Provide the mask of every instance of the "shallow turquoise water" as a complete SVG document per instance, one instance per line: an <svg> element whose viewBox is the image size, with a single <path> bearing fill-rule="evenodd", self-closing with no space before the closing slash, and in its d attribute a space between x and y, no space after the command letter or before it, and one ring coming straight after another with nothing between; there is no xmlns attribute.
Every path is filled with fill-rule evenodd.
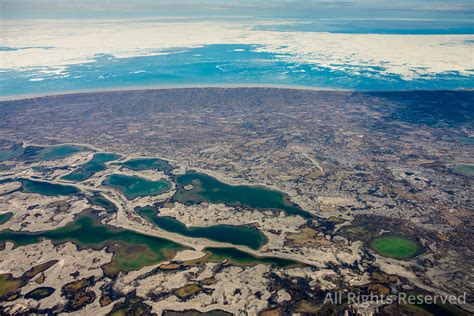
<svg viewBox="0 0 474 316"><path fill-rule="evenodd" d="M18 145L8 148L4 148L0 149L0 161L9 160L19 157L23 152L24 148L20 145Z"/></svg>
<svg viewBox="0 0 474 316"><path fill-rule="evenodd" d="M284 211L288 214L293 215L298 215L304 218L312 218L311 214L290 201L287 196L280 192L261 186L235 185L230 185L220 181L210 176L200 173L194 173L190 172L176 177L176 184L182 187L177 190L174 199L179 202L186 204L192 204L204 202L211 203L222 203L233 206L240 206L257 209L275 209ZM183 187L193 185L191 189L187 190Z"/></svg>
<svg viewBox="0 0 474 316"><path fill-rule="evenodd" d="M74 186L52 183L44 181L38 181L30 179L20 178L7 178L3 179L0 179L0 184L8 183L12 182L17 181L21 183L21 190L26 193L35 193L47 196L65 196L80 193L80 190Z"/></svg>
<svg viewBox="0 0 474 316"><path fill-rule="evenodd" d="M471 164L461 163L454 166L454 172L465 176L474 177L474 164Z"/></svg>
<svg viewBox="0 0 474 316"><path fill-rule="evenodd" d="M22 147L21 145L16 145L9 148L4 148L0 149L0 161L5 160L11 160L20 157L20 159L30 160L35 161L49 161L58 159L62 159L88 149L78 146L66 144L62 145L58 145L45 147L33 146Z"/></svg>
<svg viewBox="0 0 474 316"><path fill-rule="evenodd" d="M123 166L129 169L137 171L146 170L169 171L172 169L168 162L159 158L138 158L134 159L128 160L122 163L122 167Z"/></svg>
<svg viewBox="0 0 474 316"><path fill-rule="evenodd" d="M117 154L111 153L98 153L93 155L92 159L68 174L67 174L60 179L71 181L83 181L89 178L95 174L95 173L103 171L107 169L105 163L119 159L121 156Z"/></svg>
<svg viewBox="0 0 474 316"><path fill-rule="evenodd" d="M69 241L77 244L82 247L98 249L108 245L114 253L113 260L107 269L112 274L119 271L128 271L138 269L142 267L160 262L169 258L170 251L182 250L183 246L163 238L145 235L132 231L109 226L99 223L97 219L89 215L82 215L74 221L62 227L47 231L27 232L4 230L0 231L0 245L7 241L11 241L18 247L38 243L44 238L51 240L55 244L60 244ZM106 270L106 265L102 267Z"/></svg>
<svg viewBox="0 0 474 316"><path fill-rule="evenodd" d="M364 67L343 71L339 71L317 66L286 61L285 56L254 51L259 45L208 45L200 48L173 50L167 55L124 58L115 58L109 55L96 56L95 62L85 64L71 65L66 68L67 75L48 74L39 71L47 68L25 71L5 70L0 77L0 96L87 90L102 90L125 87L148 87L170 85L219 85L223 84L264 85L271 84L344 89L367 90L452 89L474 87L474 78L453 73L410 80L404 80L396 75L383 74L383 67Z"/></svg>
<svg viewBox="0 0 474 316"><path fill-rule="evenodd" d="M461 19L453 20L445 19L441 19L435 22L429 19L426 20L414 19L349 19L312 20L305 23L283 24L268 24L257 27L260 30L267 30L285 32L293 32L297 31L304 32L323 32L353 34L388 34L411 35L437 35L460 34L474 34L474 21Z"/></svg>
<svg viewBox="0 0 474 316"><path fill-rule="evenodd" d="M193 227L189 228L179 221L174 218L167 216L157 216L155 209L150 207L143 207L141 208L136 208L135 211L145 218L159 227L167 231L180 234L186 236L196 238L204 238L215 241L247 246L253 249L258 249L265 243L266 239L264 235L257 229L247 225L236 226L234 225L217 225L206 227Z"/></svg>
<svg viewBox="0 0 474 316"><path fill-rule="evenodd" d="M91 203L92 204L100 206L106 209L107 211L112 212L116 212L117 210L117 208L114 203L107 199L102 196L101 194L97 193L93 196L88 198L88 199Z"/></svg>
<svg viewBox="0 0 474 316"><path fill-rule="evenodd" d="M210 253L208 260L217 260L215 261L227 260L234 264L241 265L269 264L284 268L298 264L297 262L292 260L275 257L258 257L240 250L232 248L208 247L204 249L204 251Z"/></svg>
<svg viewBox="0 0 474 316"><path fill-rule="evenodd" d="M117 189L125 195L129 200L139 197L157 195L161 194L171 189L171 183L164 179L153 181L143 178L135 176L130 176L119 174L109 175L104 181L102 185L113 187Z"/></svg>
<svg viewBox="0 0 474 316"><path fill-rule="evenodd" d="M65 144L61 145L44 147L29 146L24 149L22 156L22 158L37 161L49 161L58 159L62 159L73 155L82 151L86 150L85 148L78 146Z"/></svg>
<svg viewBox="0 0 474 316"><path fill-rule="evenodd" d="M80 190L73 186L52 183L27 179L21 179L19 180L22 184L23 192L28 193L35 193L48 196L55 196L59 195L63 196L76 194L80 192Z"/></svg>
<svg viewBox="0 0 474 316"><path fill-rule="evenodd" d="M2 225L8 221L11 217L13 213L12 212L8 212L6 213L0 214L0 225Z"/></svg>

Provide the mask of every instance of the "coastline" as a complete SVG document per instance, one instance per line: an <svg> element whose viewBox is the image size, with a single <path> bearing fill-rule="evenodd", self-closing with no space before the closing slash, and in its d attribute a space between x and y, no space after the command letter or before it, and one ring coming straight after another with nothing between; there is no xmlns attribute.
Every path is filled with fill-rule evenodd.
<svg viewBox="0 0 474 316"><path fill-rule="evenodd" d="M350 92L373 93L401 92L424 91L428 92L431 91L474 91L474 89L469 88L455 89L420 89L380 90L341 89L335 88L319 87L299 85L271 84L188 84L184 84L182 85L161 85L127 86L111 88L86 89L72 90L66 90L58 92L51 92L32 94L24 94L4 96L0 96L0 102L25 100L46 97L80 94L116 92L125 91L139 91L162 90L191 89L205 89L209 88L222 89L257 88L268 89L292 90L339 92Z"/></svg>
<svg viewBox="0 0 474 316"><path fill-rule="evenodd" d="M105 92L130 91L162 90L179 89L195 89L218 88L227 89L250 88L269 88L273 89L296 90L321 91L348 92L354 92L357 90L306 86L278 84L184 84L182 85L152 85L132 86L128 86L109 88L87 89L67 90L56 92L51 92L31 94L23 94L4 96L0 96L0 102L7 101L14 101L44 97L66 95Z"/></svg>

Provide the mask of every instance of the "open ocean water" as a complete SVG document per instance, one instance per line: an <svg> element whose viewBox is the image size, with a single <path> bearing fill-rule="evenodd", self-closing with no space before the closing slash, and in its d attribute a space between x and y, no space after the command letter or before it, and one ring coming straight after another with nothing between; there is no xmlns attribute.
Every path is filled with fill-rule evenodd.
<svg viewBox="0 0 474 316"><path fill-rule="evenodd" d="M161 55L125 58L118 58L108 55L97 56L94 62L67 66L65 74L47 73L47 69L19 70L5 70L0 73L0 95L5 96L28 94L55 93L63 91L106 89L126 87L140 87L166 85L218 85L222 84L289 85L336 89L372 90L451 89L474 88L474 77L453 73L405 80L396 75L381 74L380 68L374 67L359 69L357 73L340 71L317 66L284 61L283 57L268 53L256 52L253 45L209 45L199 48L171 51L166 55Z"/></svg>
<svg viewBox="0 0 474 316"><path fill-rule="evenodd" d="M123 88L192 85L276 85L303 86L326 89L344 89L364 91L405 90L474 89L474 77L456 72L433 74L407 79L395 74L388 74L382 67L372 66L356 66L342 65L329 68L312 64L297 63L289 56L258 51L258 45L240 45L221 44L192 48L178 48L161 52L156 55L121 58L117 58L111 55L96 55L93 62L69 65L59 74L46 67L23 69L0 69L0 97L30 94L43 94L73 91L100 90ZM421 21L355 19L356 20L315 20L302 24L268 25L258 26L263 30L283 32L287 31L374 34L423 34L428 35L473 34L474 22L469 20L454 21L450 20L436 22L419 20ZM1 51L15 50L18 48L2 46Z"/></svg>

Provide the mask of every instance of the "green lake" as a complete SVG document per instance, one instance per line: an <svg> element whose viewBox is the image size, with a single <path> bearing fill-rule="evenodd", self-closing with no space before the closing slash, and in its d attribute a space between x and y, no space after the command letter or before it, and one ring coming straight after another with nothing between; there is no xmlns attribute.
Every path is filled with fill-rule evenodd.
<svg viewBox="0 0 474 316"><path fill-rule="evenodd" d="M35 193L47 196L54 196L61 195L63 196L76 194L80 192L80 190L74 186L58 184L41 181L32 180L28 179L16 179L22 183L22 191L26 193Z"/></svg>
<svg viewBox="0 0 474 316"><path fill-rule="evenodd" d="M172 187L171 183L163 179L155 181L145 179L140 177L134 176L130 176L119 174L114 174L107 177L105 181L101 184L112 187L117 189L125 195L129 200L134 199L138 197L158 195L163 193L169 191Z"/></svg>
<svg viewBox="0 0 474 316"><path fill-rule="evenodd" d="M233 316L234 314L225 311L219 310L213 310L206 312L200 312L196 310L175 311L165 310L162 315L163 316Z"/></svg>
<svg viewBox="0 0 474 316"><path fill-rule="evenodd" d="M133 159L126 161L122 163L122 166L135 171L147 170L170 171L172 168L167 161L157 158L136 158L138 159Z"/></svg>
<svg viewBox="0 0 474 316"><path fill-rule="evenodd" d="M470 164L462 163L454 166L454 172L461 175L472 177L474 177L474 164Z"/></svg>
<svg viewBox="0 0 474 316"><path fill-rule="evenodd" d="M2 225L8 221L11 217L13 214L12 212L8 212L6 213L0 214L0 225Z"/></svg>
<svg viewBox="0 0 474 316"><path fill-rule="evenodd" d="M115 204L109 200L105 198L101 195L97 193L92 196L87 198L91 204L97 205L102 207L106 209L106 210L114 213L117 212L117 208Z"/></svg>
<svg viewBox="0 0 474 316"><path fill-rule="evenodd" d="M0 165L0 171L6 171L12 169L12 166L11 165L1 164Z"/></svg>
<svg viewBox="0 0 474 316"><path fill-rule="evenodd" d="M6 230L0 232L0 243L10 241L14 243L16 247L38 243L42 239L50 239L55 245L69 241L73 242L82 248L100 249L107 246L114 252L111 262L103 266L104 272L109 275L113 275L121 271L127 271L136 270L146 266L155 264L172 258L177 251L185 249L183 246L168 240L142 234L132 231L113 227L101 224L92 215L83 215L73 222L55 230L38 232L22 232Z"/></svg>
<svg viewBox="0 0 474 316"><path fill-rule="evenodd" d="M16 145L9 148L4 148L0 149L0 161L9 160L16 158L22 155L24 149L23 148L21 145Z"/></svg>
<svg viewBox="0 0 474 316"><path fill-rule="evenodd" d="M86 148L80 146L72 145L64 144L66 145L60 145L44 147L30 146L25 148L21 157L25 159L36 161L47 161L65 158L80 152L87 150Z"/></svg>
<svg viewBox="0 0 474 316"><path fill-rule="evenodd" d="M232 264L237 265L245 265L268 264L275 265L282 268L299 265L301 264L296 261L292 260L275 257L258 257L243 251L233 248L208 247L203 250L209 254L201 259L196 259L199 261L217 261L215 262L226 260Z"/></svg>
<svg viewBox="0 0 474 316"><path fill-rule="evenodd" d="M50 296L55 292L55 289L50 287L39 287L25 294L25 298L27 299L31 299L40 300Z"/></svg>
<svg viewBox="0 0 474 316"><path fill-rule="evenodd" d="M193 227L189 228L179 221L172 217L166 216L157 216L157 213L155 209L151 207L139 207L134 210L143 217L157 226L169 232L177 233L184 236L196 238L204 238L218 242L222 242L246 246L253 249L257 249L266 243L266 237L256 228L246 225L237 226L233 225L217 225L206 227Z"/></svg>
<svg viewBox="0 0 474 316"><path fill-rule="evenodd" d="M397 259L409 259L414 257L421 252L421 247L413 240L407 237L399 236L390 236L386 236L378 237L369 242L369 246L378 253L383 256L392 258Z"/></svg>
<svg viewBox="0 0 474 316"><path fill-rule="evenodd" d="M111 153L96 153L91 160L80 166L76 169L70 173L60 178L69 181L77 181L75 182L83 181L89 178L95 174L95 173L103 171L107 169L105 163L119 159L121 156L117 154Z"/></svg>
<svg viewBox="0 0 474 316"><path fill-rule="evenodd" d="M176 201L186 204L193 204L202 202L215 203L223 203L230 206L240 206L258 209L275 209L282 210L291 215L299 215L305 218L312 218L311 214L290 201L283 193L265 188L261 186L231 185L222 182L210 176L199 173L187 173L176 177L177 185L181 186L176 193L174 197ZM183 188L187 185L194 186L188 190Z"/></svg>

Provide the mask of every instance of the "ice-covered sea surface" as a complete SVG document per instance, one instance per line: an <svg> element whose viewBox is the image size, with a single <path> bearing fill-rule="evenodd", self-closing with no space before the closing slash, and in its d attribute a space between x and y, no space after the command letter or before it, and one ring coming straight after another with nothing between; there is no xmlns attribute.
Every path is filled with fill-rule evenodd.
<svg viewBox="0 0 474 316"><path fill-rule="evenodd" d="M93 62L69 65L62 74L50 73L44 69L14 70L2 71L0 78L0 93L5 96L13 95L51 93L67 91L131 87L139 87L169 85L189 85L252 84L261 85L274 84L329 88L365 90L443 89L474 87L474 78L456 73L434 75L406 80L395 74L382 73L382 67L367 67L353 71L337 70L322 66L292 62L290 57L286 62L284 56L257 51L257 45L230 45L220 44L190 49L170 50L169 54L123 58L116 58L111 55L98 55Z"/></svg>
<svg viewBox="0 0 474 316"><path fill-rule="evenodd" d="M267 85L303 86L327 89L377 90L444 89L474 89L474 70L473 53L474 41L472 21L454 21L434 24L430 21L379 21L363 20L343 21L339 20L323 21L276 20L264 21L198 21L149 19L132 21L108 20L0 20L2 35L0 39L0 97L122 88L192 85Z"/></svg>

